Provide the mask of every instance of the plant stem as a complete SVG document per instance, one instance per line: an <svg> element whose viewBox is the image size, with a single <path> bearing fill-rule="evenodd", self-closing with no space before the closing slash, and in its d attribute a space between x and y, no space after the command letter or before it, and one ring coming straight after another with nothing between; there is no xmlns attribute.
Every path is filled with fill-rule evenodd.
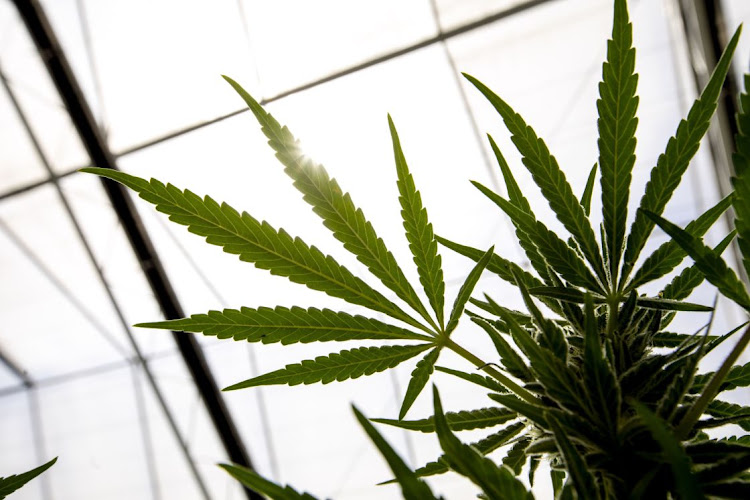
<svg viewBox="0 0 750 500"><path fill-rule="evenodd" d="M608 312L607 325L607 338L613 341L614 337L615 329L617 328L618 318L618 311L619 301L617 297L613 298L609 298L607 301Z"/></svg>
<svg viewBox="0 0 750 500"><path fill-rule="evenodd" d="M538 400L535 396L525 389L517 384L508 377L461 346L446 337L445 342L445 346L487 373L504 385L516 395L528 402L532 404L539 404Z"/></svg>
<svg viewBox="0 0 750 500"><path fill-rule="evenodd" d="M713 400L719 392L720 387L734 364L750 342L750 326L743 333L740 339L711 379L699 397L688 411L680 422L676 430L677 438L684 441L695 424L708 406Z"/></svg>

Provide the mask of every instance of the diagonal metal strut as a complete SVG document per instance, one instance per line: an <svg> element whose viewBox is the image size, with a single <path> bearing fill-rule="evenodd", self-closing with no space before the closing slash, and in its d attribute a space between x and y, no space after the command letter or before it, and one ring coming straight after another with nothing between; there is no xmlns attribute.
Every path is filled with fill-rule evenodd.
<svg viewBox="0 0 750 500"><path fill-rule="evenodd" d="M99 167L117 169L115 159L104 140L86 100L51 26L37 0L13 0L37 48L55 86L66 107L72 122L93 164ZM102 179L105 191L120 221L152 291L166 319L182 318L184 314L159 258L133 205L132 201L121 185ZM201 349L193 336L173 332L173 336L231 462L252 468L252 463L221 395ZM261 496L251 490L245 489L248 499L261 500Z"/></svg>

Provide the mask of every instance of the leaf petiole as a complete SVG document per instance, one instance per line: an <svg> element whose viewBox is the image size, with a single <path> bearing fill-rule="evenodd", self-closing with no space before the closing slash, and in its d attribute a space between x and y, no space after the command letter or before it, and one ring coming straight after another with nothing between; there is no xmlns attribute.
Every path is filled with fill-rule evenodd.
<svg viewBox="0 0 750 500"><path fill-rule="evenodd" d="M470 352L447 337L442 337L445 346L494 378L516 395L529 403L538 404L538 399L531 393L516 383L492 366L492 363L488 363L482 360Z"/></svg>

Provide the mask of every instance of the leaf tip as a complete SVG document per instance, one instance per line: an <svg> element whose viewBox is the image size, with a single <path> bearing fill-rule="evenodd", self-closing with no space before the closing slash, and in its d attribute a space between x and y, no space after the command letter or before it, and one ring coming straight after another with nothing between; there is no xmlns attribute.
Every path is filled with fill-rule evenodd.
<svg viewBox="0 0 750 500"><path fill-rule="evenodd" d="M82 168L78 169L78 172L85 173L98 174L99 171L104 169L93 167L84 167L86 168Z"/></svg>

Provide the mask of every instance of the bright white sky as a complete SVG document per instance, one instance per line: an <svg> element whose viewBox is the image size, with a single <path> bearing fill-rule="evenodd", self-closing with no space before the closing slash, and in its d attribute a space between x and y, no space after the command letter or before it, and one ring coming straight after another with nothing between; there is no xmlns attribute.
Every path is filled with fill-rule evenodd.
<svg viewBox="0 0 750 500"><path fill-rule="evenodd" d="M368 216L413 282L417 283L400 220L387 112L393 116L411 169L438 234L523 261L506 219L468 183L469 179L498 187L495 167L485 164L485 131L494 135L536 211L553 227L557 226L540 194L524 171L498 116L477 92L454 76L447 53L458 68L479 78L510 102L545 139L579 193L596 158L596 95L611 17L609 0L560 0L485 27L271 103L267 108L300 139L309 155L323 164ZM155 483L163 498L200 498L154 398L139 372L122 363L127 338L51 184L0 202L1 350L43 384L34 394L8 393L17 380L0 365L0 476L37 465L42 457L62 457L45 477L56 498L149 498ZM242 102L219 76L229 74L258 98L266 98L437 34L429 1L358 3L330 0L322 2L48 0L43 2L113 151L121 152L168 133L242 108ZM414 363L406 363L394 371L335 385L238 391L225 395L259 472L323 497L369 499L396 496L396 488L372 486L390 475L352 417L348 404L353 401L368 416L394 417ZM292 187L250 114L246 113L122 157L118 165L125 171L170 182L226 202L320 247L363 276L363 267L344 252ZM361 311L242 263L174 225L140 201L136 203L187 313L199 313L222 307L296 305ZM695 95L673 0L631 2L640 77L639 138L631 201L637 204L649 171ZM10 2L0 0L0 62L55 172L65 172L88 162ZM61 183L128 324L159 319L158 311L96 179L76 173ZM133 331L143 350L152 357L153 370L214 498L240 499L237 487L212 465L224 456L167 332ZM322 345L249 347L229 341L200 339L221 387L283 365L352 346ZM0 194L46 179L46 174L6 95L0 91ZM719 199L709 155L702 149L667 211L667 217L683 225ZM444 30L521 2L437 1ZM411 463L417 467L439 455L435 437L382 430ZM489 404L484 394L444 376L436 376L447 410L477 408ZM442 249L449 298L455 295L471 264ZM466 498L473 489L467 482L448 474L432 482L448 498ZM726 331L741 322L739 314L720 300L715 332ZM507 304L520 307L520 300L489 276L479 286ZM456 335L479 354L489 352L482 335L467 324ZM749 2L726 1L730 28L750 18ZM686 314L673 324L681 331L697 331L706 318ZM430 415L431 403L423 394L409 413L414 418ZM88 378L52 379L107 365L112 367ZM20 491L14 499L41 498L41 482ZM155 449L156 478L149 478L144 449ZM715 291L704 286L691 299L710 305ZM750 39L744 36L737 60L750 58ZM447 354L439 364L470 369ZM41 409L41 422L33 424L30 402ZM726 230L718 228L707 239L717 243ZM548 479L540 470L538 488L546 492ZM44 437L42 451L34 437L34 425ZM89 34L82 33L81 14L87 19ZM264 430L261 397L270 431ZM23 247L31 248L37 261L26 256ZM599 209L597 185L593 213ZM484 433L462 435L470 441ZM657 234L651 249L664 240Z"/></svg>

